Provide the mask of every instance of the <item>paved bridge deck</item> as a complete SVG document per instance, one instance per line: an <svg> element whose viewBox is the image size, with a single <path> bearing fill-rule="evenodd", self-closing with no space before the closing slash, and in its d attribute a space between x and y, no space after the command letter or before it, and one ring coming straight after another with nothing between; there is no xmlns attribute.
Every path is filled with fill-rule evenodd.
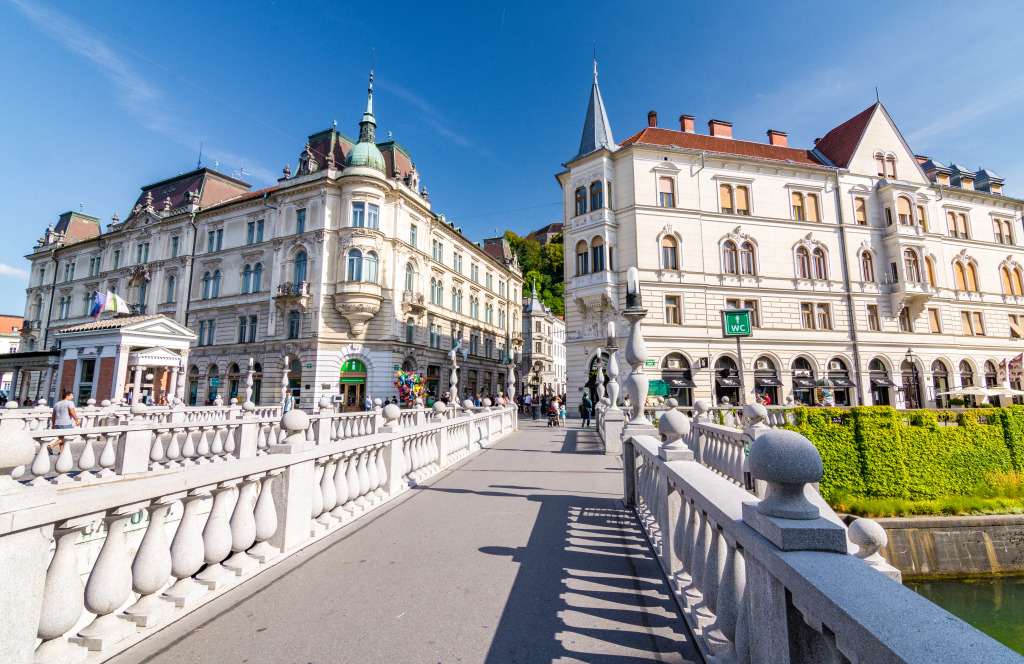
<svg viewBox="0 0 1024 664"><path fill-rule="evenodd" d="M385 663L557 663L700 662L638 523L622 505L620 461L600 454L594 430L547 428L543 422L521 421L519 432L427 481L401 498L302 551L120 655L111 662L288 663L380 662Z"/></svg>

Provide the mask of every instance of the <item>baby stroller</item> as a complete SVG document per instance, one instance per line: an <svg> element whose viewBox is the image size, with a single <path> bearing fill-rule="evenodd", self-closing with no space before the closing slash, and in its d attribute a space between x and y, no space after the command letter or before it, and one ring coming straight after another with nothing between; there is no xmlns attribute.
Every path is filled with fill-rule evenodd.
<svg viewBox="0 0 1024 664"><path fill-rule="evenodd" d="M548 411L548 419L547 426L550 427L554 426L555 427L560 426L559 412L557 408L551 407Z"/></svg>

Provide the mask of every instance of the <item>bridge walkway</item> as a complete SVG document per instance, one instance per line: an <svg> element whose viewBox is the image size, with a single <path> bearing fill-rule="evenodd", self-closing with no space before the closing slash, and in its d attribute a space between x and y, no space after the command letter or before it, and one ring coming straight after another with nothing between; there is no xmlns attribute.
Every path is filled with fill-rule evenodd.
<svg viewBox="0 0 1024 664"><path fill-rule="evenodd" d="M659 567L634 516L622 507L620 461L601 454L594 430L547 428L544 422L521 420L520 431L427 481L394 502L305 549L111 660L117 663L265 663L327 664L336 662L533 664L540 663L701 662L670 594Z"/></svg>

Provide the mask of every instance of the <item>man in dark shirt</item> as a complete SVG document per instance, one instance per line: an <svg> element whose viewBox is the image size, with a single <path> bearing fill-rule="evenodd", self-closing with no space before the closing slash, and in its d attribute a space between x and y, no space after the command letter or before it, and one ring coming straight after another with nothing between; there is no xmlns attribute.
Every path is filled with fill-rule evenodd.
<svg viewBox="0 0 1024 664"><path fill-rule="evenodd" d="M593 405L585 392L584 392L581 404L581 416L583 420L581 427L589 428L590 424L591 412Z"/></svg>

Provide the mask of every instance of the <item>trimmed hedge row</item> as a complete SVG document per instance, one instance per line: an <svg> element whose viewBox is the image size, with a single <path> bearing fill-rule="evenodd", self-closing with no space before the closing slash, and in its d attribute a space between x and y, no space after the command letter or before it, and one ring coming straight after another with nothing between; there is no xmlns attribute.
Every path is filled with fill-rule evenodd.
<svg viewBox="0 0 1024 664"><path fill-rule="evenodd" d="M970 495L994 472L1020 471L1024 465L1024 406L956 412L922 410L905 413L884 405L848 409L796 409L793 423L785 427L799 432L813 442L821 455L825 467L820 490L827 501L842 496L923 499L949 495Z"/></svg>

